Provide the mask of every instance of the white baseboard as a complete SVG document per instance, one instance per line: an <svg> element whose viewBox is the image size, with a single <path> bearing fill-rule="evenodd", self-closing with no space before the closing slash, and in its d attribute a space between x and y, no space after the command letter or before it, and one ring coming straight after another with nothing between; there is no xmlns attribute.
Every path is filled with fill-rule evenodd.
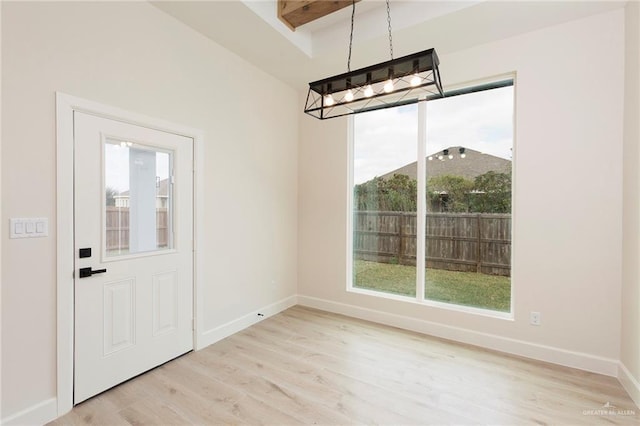
<svg viewBox="0 0 640 426"><path fill-rule="evenodd" d="M196 351L217 342L225 338L267 318L283 311L297 304L297 296L294 295L264 307L210 330L205 331L198 336Z"/></svg>
<svg viewBox="0 0 640 426"><path fill-rule="evenodd" d="M619 367L619 371L618 378L620 382L635 403L638 408L640 408L640 383L630 372L622 362L620 362Z"/></svg>
<svg viewBox="0 0 640 426"><path fill-rule="evenodd" d="M42 425L56 419L57 415L57 398L51 398L19 412L1 420L0 423L4 426L13 426Z"/></svg>
<svg viewBox="0 0 640 426"><path fill-rule="evenodd" d="M617 360L592 355L500 336L418 319L360 307L317 298L298 295L298 305L305 306L400 328L442 338L538 360L611 376L618 377L619 364Z"/></svg>

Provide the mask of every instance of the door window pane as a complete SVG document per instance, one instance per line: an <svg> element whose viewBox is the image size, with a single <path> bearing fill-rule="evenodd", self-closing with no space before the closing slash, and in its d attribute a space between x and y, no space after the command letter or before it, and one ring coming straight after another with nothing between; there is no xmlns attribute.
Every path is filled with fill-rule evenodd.
<svg viewBox="0 0 640 426"><path fill-rule="evenodd" d="M416 296L417 167L417 105L382 110L360 115L355 122L354 159L353 218L353 287L409 296Z"/></svg>
<svg viewBox="0 0 640 426"><path fill-rule="evenodd" d="M169 249L173 248L172 211L172 190L171 173L173 166L173 153L125 141L109 139L104 144L105 220L104 240L106 257L110 257Z"/></svg>

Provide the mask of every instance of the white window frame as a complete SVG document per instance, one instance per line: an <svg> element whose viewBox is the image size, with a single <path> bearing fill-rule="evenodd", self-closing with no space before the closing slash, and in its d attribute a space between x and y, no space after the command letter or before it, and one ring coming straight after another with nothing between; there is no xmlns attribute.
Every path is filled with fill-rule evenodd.
<svg viewBox="0 0 640 426"><path fill-rule="evenodd" d="M348 176L347 181L347 234L346 291L352 293L422 305L470 314L513 321L515 317L514 300L514 284L513 273L515 214L515 178L512 184L512 221L511 270L510 312L502 312L493 310L436 301L425 298L425 294L426 247L425 243L416 245L416 297L389 293L354 287L353 282L353 242L354 172L355 116L351 114L348 118L347 135L347 144L348 148L347 159ZM418 177L417 212L426 212L426 172L427 110L429 101L418 103L417 171ZM491 90L501 86L481 88L510 80L514 89L513 116L513 139L512 176L515 167L516 149L516 73L514 72L448 87L444 94L470 89L472 91ZM417 214L417 241L426 241L426 216L422 214Z"/></svg>

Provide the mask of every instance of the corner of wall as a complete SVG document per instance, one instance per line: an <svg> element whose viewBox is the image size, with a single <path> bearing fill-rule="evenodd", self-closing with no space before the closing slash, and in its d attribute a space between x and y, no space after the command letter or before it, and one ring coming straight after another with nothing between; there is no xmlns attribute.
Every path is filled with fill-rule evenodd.
<svg viewBox="0 0 640 426"><path fill-rule="evenodd" d="M200 350L225 338L231 335L241 331L265 319L275 315L297 304L298 300L297 295L293 295L249 313L241 317L228 322L212 329L197 334L195 350Z"/></svg>
<svg viewBox="0 0 640 426"><path fill-rule="evenodd" d="M640 4L636 1L628 1L625 10L625 76L623 158L623 255L622 260L621 329L620 368L618 378L635 402L640 408L640 268L637 261L640 251L640 174L638 170L640 163L640 125L637 118L640 112Z"/></svg>
<svg viewBox="0 0 640 426"><path fill-rule="evenodd" d="M634 402L635 402L636 406L640 408L640 383L630 372L622 362L620 362L618 375L618 379L624 388L628 393Z"/></svg>

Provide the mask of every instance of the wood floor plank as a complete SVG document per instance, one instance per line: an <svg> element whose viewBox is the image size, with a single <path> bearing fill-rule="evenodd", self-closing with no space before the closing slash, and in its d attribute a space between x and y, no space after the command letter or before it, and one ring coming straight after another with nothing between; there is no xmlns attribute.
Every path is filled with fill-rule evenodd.
<svg viewBox="0 0 640 426"><path fill-rule="evenodd" d="M366 424L448 424L639 425L640 412L615 378L509 355L330 313L296 306L197 352L190 353L78 405L70 413L49 424L54 425L104 425L323 424L327 425Z"/></svg>
<svg viewBox="0 0 640 426"><path fill-rule="evenodd" d="M147 425L151 424L174 425L184 425L189 423L189 420L178 413L169 405L160 400L152 398L141 400L129 405L118 413L126 422L132 425Z"/></svg>

